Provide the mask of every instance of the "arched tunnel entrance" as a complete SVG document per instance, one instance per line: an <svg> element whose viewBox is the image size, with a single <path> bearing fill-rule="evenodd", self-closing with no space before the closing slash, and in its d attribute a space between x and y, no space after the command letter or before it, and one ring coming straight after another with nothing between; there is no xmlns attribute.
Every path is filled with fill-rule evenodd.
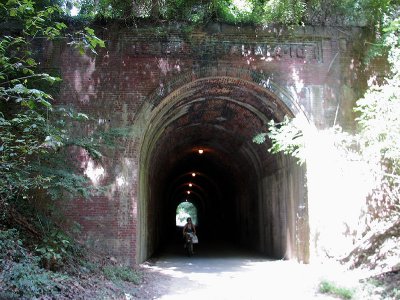
<svg viewBox="0 0 400 300"><path fill-rule="evenodd" d="M293 116L295 112L270 89L247 80L224 76L214 76L195 80L182 86L157 103L153 103L141 149L138 212L137 261L141 262L150 256L164 244L179 238L175 221L177 206L183 201L189 201L196 206L198 215L198 231L202 244L214 240L219 232L223 231L224 235L218 237L259 252L271 258L294 258L307 262L309 255L309 234L304 169L296 164L290 157L279 155L271 155L267 150L271 144L257 145L251 141L255 135L266 128L266 124L271 120L281 121L285 115Z"/></svg>

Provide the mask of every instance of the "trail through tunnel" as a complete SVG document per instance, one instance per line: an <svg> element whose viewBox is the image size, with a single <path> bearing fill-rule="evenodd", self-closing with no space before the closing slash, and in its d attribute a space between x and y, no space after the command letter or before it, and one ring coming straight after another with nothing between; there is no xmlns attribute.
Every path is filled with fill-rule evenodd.
<svg viewBox="0 0 400 300"><path fill-rule="evenodd" d="M308 258L309 238L306 192L304 181L304 168L297 165L293 159L287 156L270 154L267 150L270 146L268 142L262 145L254 144L251 139L258 133L266 129L266 125L270 120L281 121L285 115L293 116L295 112L275 93L266 87L247 80L223 76L214 76L195 80L180 87L159 102L151 103L153 107L144 138L141 153L140 191L138 213L137 261L143 261L149 257L164 244L179 239L176 223L176 208L182 202L187 201L193 203L197 209L197 225L199 238L204 243L220 238L259 252L268 257L275 258L293 258L307 262Z"/></svg>

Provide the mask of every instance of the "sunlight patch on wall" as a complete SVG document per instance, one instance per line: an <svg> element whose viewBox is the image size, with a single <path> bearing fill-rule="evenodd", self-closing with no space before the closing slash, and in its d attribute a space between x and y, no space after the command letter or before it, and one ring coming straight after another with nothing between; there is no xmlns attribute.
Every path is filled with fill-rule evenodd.
<svg viewBox="0 0 400 300"><path fill-rule="evenodd" d="M126 181L124 176L120 175L116 178L116 183L118 187L122 187L122 186L126 185Z"/></svg>
<svg viewBox="0 0 400 300"><path fill-rule="evenodd" d="M99 185L100 181L103 177L105 174L105 169L100 165L96 166L95 162L91 159L90 159L87 164L84 173L92 182L95 186Z"/></svg>
<svg viewBox="0 0 400 300"><path fill-rule="evenodd" d="M300 93L304 86L304 83L299 74L298 69L297 71L294 67L292 70L292 79L294 80L295 88L297 93Z"/></svg>
<svg viewBox="0 0 400 300"><path fill-rule="evenodd" d="M168 60L169 59L165 59L161 58L158 62L158 66L160 70L164 76L171 70Z"/></svg>
<svg viewBox="0 0 400 300"><path fill-rule="evenodd" d="M114 197L112 195L117 192L122 194L127 195L131 192L131 189L127 189L129 182L135 181L136 180L135 173L137 170L131 160L127 158L124 158L120 165L117 166L115 170L115 177L114 182L110 187L110 193L111 193L110 197Z"/></svg>
<svg viewBox="0 0 400 300"><path fill-rule="evenodd" d="M89 103L90 99L90 94L93 94L95 91L95 84L94 80L93 75L96 69L96 59L84 54L79 57L79 68L75 68L73 72L73 86L75 90L79 95L80 102L85 103ZM100 84L97 81L96 84ZM71 62L68 63L71 64Z"/></svg>
<svg viewBox="0 0 400 300"><path fill-rule="evenodd" d="M366 165L352 153L336 147L334 134L331 130L319 131L315 130L314 135L309 136L307 152L307 173L309 200L309 209L311 233L314 243L318 244L316 251L320 251L319 255L335 256L339 257L345 254L352 246L356 234L363 230L360 218L365 207L365 200L373 185L373 181Z"/></svg>

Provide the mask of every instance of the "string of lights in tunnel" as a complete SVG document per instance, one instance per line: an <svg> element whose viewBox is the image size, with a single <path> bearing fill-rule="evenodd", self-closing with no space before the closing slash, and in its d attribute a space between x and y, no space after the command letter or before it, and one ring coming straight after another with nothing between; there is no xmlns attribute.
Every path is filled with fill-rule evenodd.
<svg viewBox="0 0 400 300"><path fill-rule="evenodd" d="M200 148L196 151L201 155L204 153L204 149ZM193 178L196 177L197 173L196 175L196 172L192 172L191 175ZM191 182L188 183L189 188L191 188L193 187L193 183ZM187 195L190 195L191 194L191 190L189 189L186 191ZM186 197L185 201L188 202L188 200Z"/></svg>

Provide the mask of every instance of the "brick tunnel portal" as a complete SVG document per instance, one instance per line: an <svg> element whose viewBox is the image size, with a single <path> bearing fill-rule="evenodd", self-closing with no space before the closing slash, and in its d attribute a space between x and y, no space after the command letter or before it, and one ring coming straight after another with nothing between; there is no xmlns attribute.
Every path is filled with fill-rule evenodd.
<svg viewBox="0 0 400 300"><path fill-rule="evenodd" d="M206 243L218 237L259 252L271 258L294 258L307 263L309 256L309 237L306 193L304 181L305 170L290 157L270 154L267 150L270 146L269 142L259 145L252 142L252 138L258 133L266 129L266 125L270 120L281 121L285 115L293 116L294 112L275 94L266 88L248 81L236 78L219 76L198 79L177 89L158 103L154 102L141 149L141 164L138 214L137 261L143 261L164 245L179 238L175 221L177 205L186 200L194 204L198 212L198 233L202 243Z"/></svg>

